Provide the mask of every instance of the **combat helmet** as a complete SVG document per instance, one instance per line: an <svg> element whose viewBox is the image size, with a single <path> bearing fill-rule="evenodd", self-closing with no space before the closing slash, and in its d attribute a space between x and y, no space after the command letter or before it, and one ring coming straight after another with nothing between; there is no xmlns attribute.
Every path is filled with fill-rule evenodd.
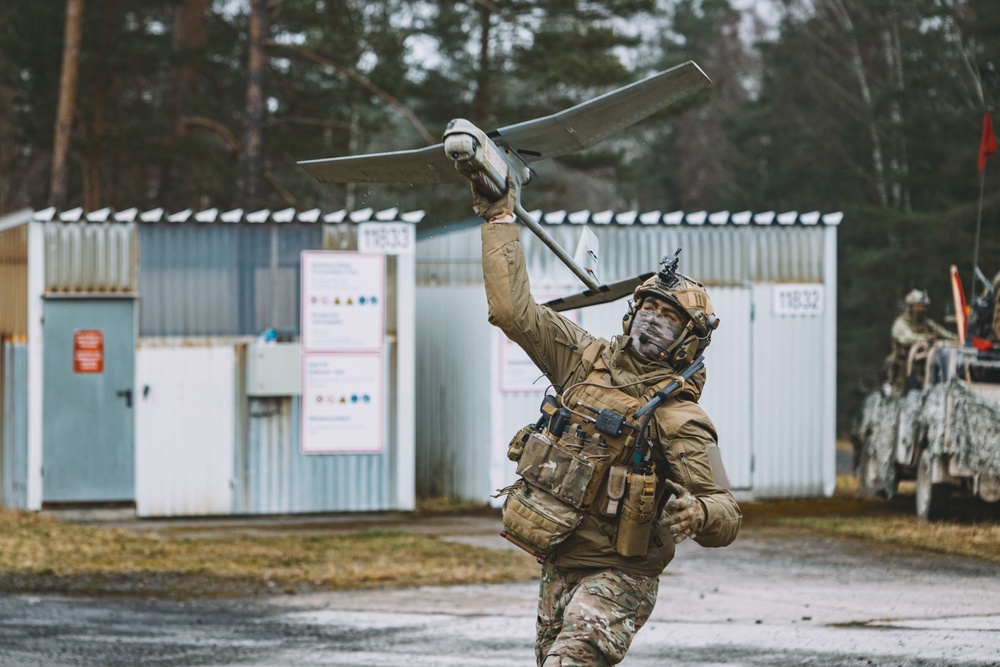
<svg viewBox="0 0 1000 667"><path fill-rule="evenodd" d="M915 305L921 305L926 306L930 305L929 295L925 291L918 289L913 289L905 297L904 302L907 307Z"/></svg>
<svg viewBox="0 0 1000 667"><path fill-rule="evenodd" d="M707 292L702 283L677 272L681 248L671 256L663 257L659 271L637 286L629 303L629 309L623 319L623 330L626 335L630 333L632 322L644 299L651 295L657 296L688 316L682 333L668 349L666 359L674 368L681 369L690 363L710 345L712 332L718 327L719 321Z"/></svg>

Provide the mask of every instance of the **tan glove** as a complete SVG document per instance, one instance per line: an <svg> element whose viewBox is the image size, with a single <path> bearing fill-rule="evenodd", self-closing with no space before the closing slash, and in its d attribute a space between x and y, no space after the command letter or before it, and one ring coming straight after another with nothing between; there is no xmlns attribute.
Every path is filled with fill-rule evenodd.
<svg viewBox="0 0 1000 667"><path fill-rule="evenodd" d="M694 537L703 527L706 519L704 507L686 488L669 480L665 480L668 487L672 488L676 496L667 502L665 509L665 522L673 536L674 543L678 544L688 537Z"/></svg>
<svg viewBox="0 0 1000 667"><path fill-rule="evenodd" d="M514 216L514 209L516 208L518 188L512 179L508 176L506 193L494 202L486 195L478 190L472 185L473 210L477 215L490 222L498 218L505 218L512 223Z"/></svg>

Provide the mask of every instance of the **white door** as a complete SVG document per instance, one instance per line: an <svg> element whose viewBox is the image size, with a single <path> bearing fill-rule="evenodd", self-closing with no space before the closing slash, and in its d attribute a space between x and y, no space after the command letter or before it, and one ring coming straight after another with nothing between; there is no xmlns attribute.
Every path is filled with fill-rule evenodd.
<svg viewBox="0 0 1000 667"><path fill-rule="evenodd" d="M231 346L212 347L139 347L136 357L136 503L138 516L222 515L231 513L233 508L233 490L236 384L235 349Z"/></svg>

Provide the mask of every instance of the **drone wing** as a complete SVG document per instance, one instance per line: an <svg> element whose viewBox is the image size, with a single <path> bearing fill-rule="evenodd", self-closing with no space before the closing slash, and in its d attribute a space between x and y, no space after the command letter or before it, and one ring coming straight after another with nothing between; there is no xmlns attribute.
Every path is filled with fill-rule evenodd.
<svg viewBox="0 0 1000 667"><path fill-rule="evenodd" d="M710 85L711 81L694 62L688 62L552 115L508 126L488 133L490 138L513 149L527 162L559 156L589 147ZM428 183L461 182L465 179L439 144L419 149L305 161L298 163L319 181L327 183Z"/></svg>
<svg viewBox="0 0 1000 667"><path fill-rule="evenodd" d="M465 178L455 167L455 162L448 158L443 149L442 143L419 149L304 161L297 163L308 173L323 183L427 183L464 182Z"/></svg>
<svg viewBox="0 0 1000 667"><path fill-rule="evenodd" d="M618 131L628 127L662 110L710 85L712 80L692 60L555 114L501 128L489 134L493 140L510 146L528 162L555 157L593 146Z"/></svg>
<svg viewBox="0 0 1000 667"><path fill-rule="evenodd" d="M653 273L648 273L613 283L609 285L602 285L599 290L589 290L573 295L554 299L542 304L557 312L561 312L611 302L632 294L637 286L654 275Z"/></svg>

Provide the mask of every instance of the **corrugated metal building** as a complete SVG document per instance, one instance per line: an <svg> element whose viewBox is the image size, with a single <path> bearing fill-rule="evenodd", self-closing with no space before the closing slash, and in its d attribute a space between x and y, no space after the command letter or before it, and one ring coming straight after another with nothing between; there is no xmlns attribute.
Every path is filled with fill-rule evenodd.
<svg viewBox="0 0 1000 667"><path fill-rule="evenodd" d="M216 211L54 211L24 211L0 220L0 505L34 510L66 503L134 503L140 516L410 509L414 508L414 262L411 231L423 212L380 211ZM377 262L383 289L378 357L383 423L378 426L382 448L372 453L302 453L302 349L300 343L302 253L319 250L357 251L360 229L391 223L410 234L410 254L386 252Z"/></svg>
<svg viewBox="0 0 1000 667"><path fill-rule="evenodd" d="M735 492L742 498L832 496L835 484L836 231L842 214L721 212L627 213L534 213L556 241L571 252L585 224L601 241L600 280L610 282L658 269L660 259L682 247L680 271L705 282L722 323L705 355L708 379L701 403L718 428L722 455ZM508 440L519 427L537 419L545 379L532 386L524 371L526 361L501 333L489 325L482 278L479 225L456 232L417 239L417 371L420 389L417 397L418 495L450 494L482 502L515 479L514 464L505 459ZM536 301L582 292L582 284L532 233L520 230ZM627 306L624 300L567 313L593 334L607 338L621 333L621 320Z"/></svg>

